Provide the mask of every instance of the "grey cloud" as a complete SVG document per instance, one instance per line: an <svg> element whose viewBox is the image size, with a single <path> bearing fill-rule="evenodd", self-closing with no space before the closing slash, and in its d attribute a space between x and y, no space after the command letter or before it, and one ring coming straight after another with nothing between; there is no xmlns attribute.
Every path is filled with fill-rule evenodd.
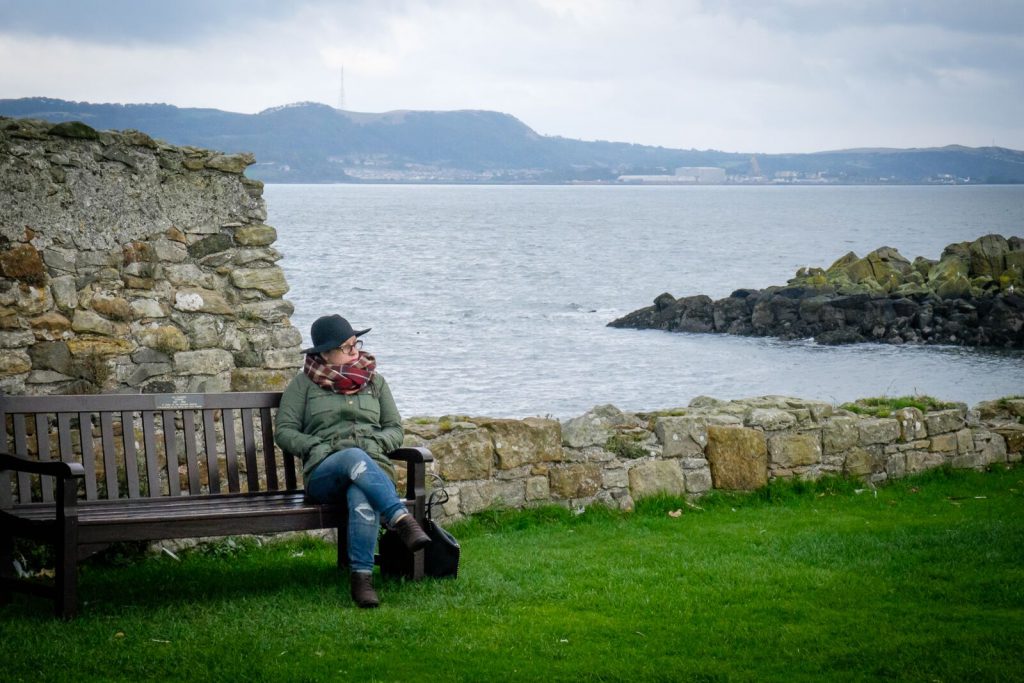
<svg viewBox="0 0 1024 683"><path fill-rule="evenodd" d="M76 0L0 0L0 33L69 38L89 42L129 43L148 42L172 44L185 43L223 31L235 31L257 18L263 20L287 17L295 11L292 4L270 0L98 0L87 2Z"/></svg>
<svg viewBox="0 0 1024 683"><path fill-rule="evenodd" d="M704 0L704 8L710 12L729 14L741 20L751 20L770 28L797 33L817 33L857 27L915 26L922 27L935 27L955 32L1004 35L1019 34L1024 26L1024 4L1017 0L979 0L973 3L960 0L859 0L855 2L835 2L831 0L783 0L767 3L738 0Z"/></svg>

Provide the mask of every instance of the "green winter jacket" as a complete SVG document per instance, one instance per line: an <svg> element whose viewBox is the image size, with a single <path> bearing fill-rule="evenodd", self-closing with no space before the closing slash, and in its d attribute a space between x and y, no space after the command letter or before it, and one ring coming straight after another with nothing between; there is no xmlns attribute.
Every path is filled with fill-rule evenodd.
<svg viewBox="0 0 1024 683"><path fill-rule="evenodd" d="M275 442L284 450L303 459L303 479L308 479L309 474L327 455L351 447L359 447L368 453L394 481L396 469L386 454L402 446L404 436L400 416L386 381L378 373L358 394L344 395L322 388L300 371L284 391L275 421Z"/></svg>

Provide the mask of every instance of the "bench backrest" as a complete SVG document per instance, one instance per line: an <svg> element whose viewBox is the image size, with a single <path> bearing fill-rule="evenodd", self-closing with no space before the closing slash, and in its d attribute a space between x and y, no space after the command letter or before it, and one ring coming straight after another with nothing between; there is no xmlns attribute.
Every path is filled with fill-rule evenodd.
<svg viewBox="0 0 1024 683"><path fill-rule="evenodd" d="M298 490L295 462L273 444L273 413L279 404L282 392L238 392L205 394L117 394L58 396L0 396L0 421L6 429L2 450L24 458L81 463L86 473L80 496L88 500L216 494L266 490ZM0 474L0 508L17 503L53 501L52 478L6 472Z"/></svg>

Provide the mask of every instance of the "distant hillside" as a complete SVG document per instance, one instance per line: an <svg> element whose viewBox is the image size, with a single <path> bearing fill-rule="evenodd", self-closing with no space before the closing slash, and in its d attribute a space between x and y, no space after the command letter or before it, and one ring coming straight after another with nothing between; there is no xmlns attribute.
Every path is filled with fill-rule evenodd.
<svg viewBox="0 0 1024 683"><path fill-rule="evenodd" d="M725 168L732 182L780 182L911 183L934 182L1024 183L1024 153L1008 149L951 147L901 150L851 150L805 154L757 154L673 149L616 142L586 141L540 135L511 115L487 111L399 111L376 114L349 112L314 103L301 103L274 108L252 115L158 104L95 104L43 98L0 99L0 116L41 119L54 122L78 120L98 129L136 129L176 145L193 145L228 152L253 151L258 161L246 174L270 182L612 182L622 175L667 175L679 166L712 166Z"/></svg>

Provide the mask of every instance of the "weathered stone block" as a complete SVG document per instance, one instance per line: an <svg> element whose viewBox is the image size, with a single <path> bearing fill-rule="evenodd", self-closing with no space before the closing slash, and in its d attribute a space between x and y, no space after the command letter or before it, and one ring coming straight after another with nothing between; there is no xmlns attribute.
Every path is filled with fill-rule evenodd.
<svg viewBox="0 0 1024 683"><path fill-rule="evenodd" d="M294 312L294 307L288 300L268 300L244 304L238 308L242 319L253 320L268 323L285 323Z"/></svg>
<svg viewBox="0 0 1024 683"><path fill-rule="evenodd" d="M899 439L904 442L909 442L921 439L927 436L923 413L919 409L912 407L908 407L897 410L894 414L894 418L897 420L900 430L900 435Z"/></svg>
<svg viewBox="0 0 1024 683"><path fill-rule="evenodd" d="M677 461L671 460L658 460L653 459L641 461L629 469L628 475L630 493L634 500L662 493L673 495L683 495L686 491L686 481L683 473Z"/></svg>
<svg viewBox="0 0 1024 683"><path fill-rule="evenodd" d="M223 252L232 248L233 244L232 237L226 234L220 233L205 237L190 245L187 250L189 255L193 258L198 260L215 253Z"/></svg>
<svg viewBox="0 0 1024 683"><path fill-rule="evenodd" d="M28 349L29 354L34 368L42 370L52 370L65 375L70 375L73 367L72 357L67 343L60 341L38 343Z"/></svg>
<svg viewBox="0 0 1024 683"><path fill-rule="evenodd" d="M527 418L523 420L489 420L479 425L491 434L499 468L505 470L540 462L555 462L563 460L561 427L557 421L539 418Z"/></svg>
<svg viewBox="0 0 1024 683"><path fill-rule="evenodd" d="M50 287L53 300L56 306L63 310L70 310L78 307L78 301L76 279L73 275L66 275L55 278L50 281Z"/></svg>
<svg viewBox="0 0 1024 683"><path fill-rule="evenodd" d="M19 350L6 350L0 356L0 376L7 376L28 373L32 368L32 362L30 357L26 352Z"/></svg>
<svg viewBox="0 0 1024 683"><path fill-rule="evenodd" d="M181 264L169 264L161 268L160 272L164 279L176 287L210 290L216 289L215 277L192 263L183 263Z"/></svg>
<svg viewBox="0 0 1024 683"><path fill-rule="evenodd" d="M277 240L277 232L273 227L266 225L260 224L240 227L235 230L234 237L236 243L242 246L268 246Z"/></svg>
<svg viewBox="0 0 1024 683"><path fill-rule="evenodd" d="M999 434L983 430L976 430L974 433L974 443L975 449L982 457L986 465L994 463L1006 462L1008 457L1006 442Z"/></svg>
<svg viewBox="0 0 1024 683"><path fill-rule="evenodd" d="M1013 423L1008 423L1002 425L996 426L993 431L1003 437L1006 444L1006 449L1008 454L1019 454L1024 452L1024 425Z"/></svg>
<svg viewBox="0 0 1024 683"><path fill-rule="evenodd" d="M17 330L15 331L6 331L0 332L0 349L8 349L25 347L32 344L35 340L35 336L31 331L23 330Z"/></svg>
<svg viewBox="0 0 1024 683"><path fill-rule="evenodd" d="M257 368L235 368L230 370L230 391L283 391L294 376L294 372L278 370L269 370ZM217 363L223 363L223 358L210 364L211 368ZM204 351L186 352L189 353L207 353ZM179 374L188 374L176 369ZM176 354L175 358L177 363L177 356L182 354ZM201 363L198 369L202 369Z"/></svg>
<svg viewBox="0 0 1024 683"><path fill-rule="evenodd" d="M135 349L135 344L127 339L105 338L97 338L84 336L67 340L67 346L73 357L77 359L94 356L99 357L105 357L129 354Z"/></svg>
<svg viewBox="0 0 1024 683"><path fill-rule="evenodd" d="M146 347L168 354L189 350L190 344L184 332L174 325L159 325L145 328L138 333L139 343Z"/></svg>
<svg viewBox="0 0 1024 683"><path fill-rule="evenodd" d="M76 332L82 334L93 334L110 337L125 336L128 330L127 326L110 321L93 311L85 309L77 309L74 314L72 322L72 329Z"/></svg>
<svg viewBox="0 0 1024 683"><path fill-rule="evenodd" d="M525 488L522 481L506 481L489 480L464 483L460 487L461 512L468 515L476 513L489 508L514 508L522 506L525 501Z"/></svg>
<svg viewBox="0 0 1024 683"><path fill-rule="evenodd" d="M131 306L127 300L119 296L97 295L92 298L90 304L92 309L107 319L118 321L130 321L133 317Z"/></svg>
<svg viewBox="0 0 1024 683"><path fill-rule="evenodd" d="M958 449L957 436L955 433L946 433L930 438L929 450L933 452L947 454L956 453Z"/></svg>
<svg viewBox="0 0 1024 683"><path fill-rule="evenodd" d="M275 349L264 352L263 357L263 365L268 368L279 369L291 368L296 369L302 365L303 359L299 349Z"/></svg>
<svg viewBox="0 0 1024 683"><path fill-rule="evenodd" d="M176 292L174 296L174 308L184 312L201 312L220 315L232 315L236 312L228 303L221 293L214 290L198 289L183 289Z"/></svg>
<svg viewBox="0 0 1024 683"><path fill-rule="evenodd" d="M776 431L791 428L797 424L797 418L792 414L786 410L766 408L755 408L746 416L745 423L747 427L758 427L766 431Z"/></svg>
<svg viewBox="0 0 1024 683"><path fill-rule="evenodd" d="M131 387L137 387L143 384L145 381L157 376L169 374L172 370L172 365L169 363L144 363L131 366L120 366L119 370L123 369L117 376L118 380Z"/></svg>
<svg viewBox="0 0 1024 683"><path fill-rule="evenodd" d="M974 451L973 431L968 428L964 428L956 433L957 447L957 452L960 454L966 454Z"/></svg>
<svg viewBox="0 0 1024 683"><path fill-rule="evenodd" d="M431 442L430 447L438 467L440 476L447 481L490 479L493 471L494 455L494 447L490 434L480 428L470 430L456 430Z"/></svg>
<svg viewBox="0 0 1024 683"><path fill-rule="evenodd" d="M687 493L696 494L703 493L712 489L713 485L712 476L709 468L705 468L698 470L688 470L683 472L686 491Z"/></svg>
<svg viewBox="0 0 1024 683"><path fill-rule="evenodd" d="M38 287L32 286L19 286L11 289L17 295L13 303L16 311L26 316L33 316L41 314L49 310L53 307L53 299L51 293L50 288L45 286Z"/></svg>
<svg viewBox="0 0 1024 683"><path fill-rule="evenodd" d="M859 441L861 445L888 444L896 442L900 437L900 425L896 419L888 418L871 418L860 420L858 424Z"/></svg>
<svg viewBox="0 0 1024 683"><path fill-rule="evenodd" d="M178 242L167 239L160 239L152 242L155 255L157 261L169 263L182 263L187 259L188 255L186 246Z"/></svg>
<svg viewBox="0 0 1024 683"><path fill-rule="evenodd" d="M566 421L562 426L562 437L564 445L573 448L584 448L590 446L598 446L603 447L614 432L615 428L631 424L630 417L611 404L597 406L580 416Z"/></svg>
<svg viewBox="0 0 1024 683"><path fill-rule="evenodd" d="M930 412L925 415L925 422L928 434L932 436L949 432L954 432L959 430L964 427L965 423L963 411L957 409L946 410Z"/></svg>
<svg viewBox="0 0 1024 683"><path fill-rule="evenodd" d="M255 157L250 153L242 153L238 154L219 154L213 155L205 160L205 167L228 173L237 174L242 174L247 167L255 162Z"/></svg>
<svg viewBox="0 0 1024 683"><path fill-rule="evenodd" d="M628 471L624 468L616 468L614 469L604 469L602 487L607 489L620 488L629 488L629 482Z"/></svg>
<svg viewBox="0 0 1024 683"><path fill-rule="evenodd" d="M553 497L568 499L586 498L595 495L600 489L602 478L600 466L592 463L568 463L553 466L549 472L549 485Z"/></svg>
<svg viewBox="0 0 1024 683"><path fill-rule="evenodd" d="M886 461L885 471L890 479L895 479L904 477L907 472L907 456L903 453L899 453L888 457Z"/></svg>
<svg viewBox="0 0 1024 683"><path fill-rule="evenodd" d="M709 443L706 452L715 488L735 490L752 490L767 484L767 445L763 433L758 430L740 427L709 425L708 430Z"/></svg>
<svg viewBox="0 0 1024 683"><path fill-rule="evenodd" d="M850 476L865 476L871 474L874 470L874 457L872 453L860 447L853 447L847 452L843 468L843 471Z"/></svg>
<svg viewBox="0 0 1024 683"><path fill-rule="evenodd" d="M44 341L60 340L71 328L71 322L66 317L55 311L50 311L29 321L35 339Z"/></svg>
<svg viewBox="0 0 1024 683"><path fill-rule="evenodd" d="M837 416L825 421L822 426L823 446L823 452L827 454L840 454L848 451L859 443L858 419L853 417Z"/></svg>
<svg viewBox="0 0 1024 683"><path fill-rule="evenodd" d="M219 349L206 349L204 350L178 352L174 354L174 366L176 374L185 375L213 375L234 369L234 360L230 352Z"/></svg>
<svg viewBox="0 0 1024 683"><path fill-rule="evenodd" d="M526 479L525 484L525 499L528 501L540 501L549 499L550 495L549 477L541 476L534 476Z"/></svg>
<svg viewBox="0 0 1024 683"><path fill-rule="evenodd" d="M167 313L162 304L154 299L144 298L139 298L131 302L132 315L134 319L139 320L167 317Z"/></svg>
<svg viewBox="0 0 1024 683"><path fill-rule="evenodd" d="M935 468L941 466L946 460L941 453L929 452L911 451L906 454L906 474L912 474Z"/></svg>
<svg viewBox="0 0 1024 683"><path fill-rule="evenodd" d="M771 436L768 440L768 449L771 465L787 468L817 464L821 462L822 454L821 435L816 432L804 432L802 433L784 433Z"/></svg>
<svg viewBox="0 0 1024 683"><path fill-rule="evenodd" d="M707 443L707 421L706 417L684 416L669 416L656 419L654 432L663 447L662 457L678 457L687 458L704 456L704 448Z"/></svg>
<svg viewBox="0 0 1024 683"><path fill-rule="evenodd" d="M46 283L47 277L46 269L41 254L30 244L12 244L0 252L0 275L34 286L41 286Z"/></svg>
<svg viewBox="0 0 1024 683"><path fill-rule="evenodd" d="M283 271L277 266L262 268L239 268L231 272L231 282L240 289L256 289L271 297L281 297L289 290Z"/></svg>

